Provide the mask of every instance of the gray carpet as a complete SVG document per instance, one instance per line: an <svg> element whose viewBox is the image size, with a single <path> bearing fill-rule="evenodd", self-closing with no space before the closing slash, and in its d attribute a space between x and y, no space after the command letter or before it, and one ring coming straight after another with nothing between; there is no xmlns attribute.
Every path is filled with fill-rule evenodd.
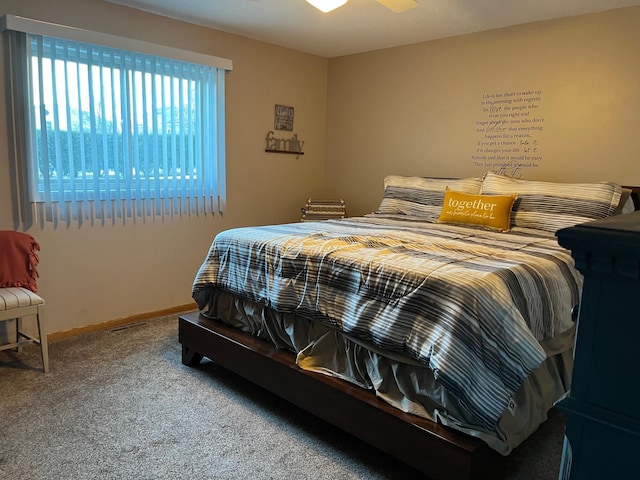
<svg viewBox="0 0 640 480"><path fill-rule="evenodd" d="M0 352L0 476L16 480L39 479L336 479L394 479L419 478L418 473L393 459L208 361L195 368L182 366L177 338L177 314L119 329L94 333L50 343L50 374L44 375L40 370L39 347L30 344L19 354L8 351ZM546 423L506 460L506 480L557 480L564 426L563 414L554 410Z"/></svg>

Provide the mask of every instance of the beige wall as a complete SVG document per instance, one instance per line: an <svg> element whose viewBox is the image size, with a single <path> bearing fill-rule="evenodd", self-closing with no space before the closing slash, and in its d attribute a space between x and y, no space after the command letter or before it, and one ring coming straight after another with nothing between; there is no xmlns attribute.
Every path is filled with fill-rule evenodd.
<svg viewBox="0 0 640 480"><path fill-rule="evenodd" d="M516 174L525 178L570 181L610 180L640 186L637 133L640 122L640 58L635 51L640 42L640 7L516 27L327 60L95 0L0 0L0 13L10 13L120 35L229 58L234 61L234 70L227 78L227 150L228 210L223 217L174 218L154 222L110 225L40 225L29 230L42 244L40 292L47 300L50 331L54 332L189 304L191 282L215 233L235 226L295 221L307 196L333 196L345 198L351 216L373 211L381 198L383 177L389 174L448 176L480 175L487 169L472 160L485 134L477 131L478 122L488 119L481 103L484 95L541 91L534 115L544 121L544 130L536 134L541 158L536 167L518 169ZM264 136L272 128L275 103L295 106L295 131L305 143L305 155L300 157L264 153ZM6 131L5 96L0 99L0 229L12 229Z"/></svg>
<svg viewBox="0 0 640 480"><path fill-rule="evenodd" d="M228 208L223 217L168 218L163 221L107 224L59 225L43 224L28 230L41 243L40 292L46 301L50 333L180 306L191 302L191 283L214 235L222 229L244 225L295 221L299 219L299 209L310 195L319 196L323 192L327 69L327 60L321 58L148 14L98 0L0 0L0 14L7 13L124 36L228 58L233 61L234 70L227 78L227 148ZM268 154L264 152L266 133L273 128L274 104L290 105L295 109L294 130L305 143L305 155L297 159L291 155ZM4 94L0 99L0 229L15 229L12 218L6 130L6 104ZM0 77L0 89L5 90L4 79ZM3 55L0 62L4 70Z"/></svg>
<svg viewBox="0 0 640 480"><path fill-rule="evenodd" d="M640 185L640 144L637 140L640 124L640 6L602 13L519 26L350 56L330 59L327 119L327 155L325 167L327 195L345 198L351 216L366 213L376 208L382 195L382 179L389 174L432 176L480 176L487 168L475 164L472 158L485 134L477 131L477 123L488 119L482 105L483 95L541 91L532 116L543 120L544 130L536 133L540 160L535 167L519 168L515 175L523 178L559 181L586 181L609 180L625 184Z"/></svg>

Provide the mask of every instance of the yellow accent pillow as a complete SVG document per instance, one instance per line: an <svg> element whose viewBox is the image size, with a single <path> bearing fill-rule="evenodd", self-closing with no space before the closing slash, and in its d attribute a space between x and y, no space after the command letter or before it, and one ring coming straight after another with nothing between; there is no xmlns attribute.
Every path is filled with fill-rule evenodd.
<svg viewBox="0 0 640 480"><path fill-rule="evenodd" d="M518 194L497 195L469 194L453 191L446 188L443 206L438 222L481 226L490 229L504 232L510 230L510 223L511 211Z"/></svg>

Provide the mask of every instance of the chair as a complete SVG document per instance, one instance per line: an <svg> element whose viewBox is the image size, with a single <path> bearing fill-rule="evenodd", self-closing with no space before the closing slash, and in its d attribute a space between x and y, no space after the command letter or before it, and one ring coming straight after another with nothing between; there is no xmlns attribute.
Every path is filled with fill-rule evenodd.
<svg viewBox="0 0 640 480"><path fill-rule="evenodd" d="M47 334L44 319L44 299L37 295L37 268L39 261L38 253L41 248L33 237L24 233L12 231L0 231L0 324L7 325L9 321L15 320L16 341L0 345L0 350L15 349L19 352L25 344L36 343L40 345L43 369L46 374L49 370ZM24 330L23 319L30 316L35 316L37 331L37 336L28 333Z"/></svg>

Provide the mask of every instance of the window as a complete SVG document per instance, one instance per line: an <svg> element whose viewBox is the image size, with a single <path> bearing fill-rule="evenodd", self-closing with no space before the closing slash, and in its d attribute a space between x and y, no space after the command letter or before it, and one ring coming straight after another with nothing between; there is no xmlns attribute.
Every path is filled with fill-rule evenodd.
<svg viewBox="0 0 640 480"><path fill-rule="evenodd" d="M11 55L13 108L14 152L23 192L21 210L25 212L42 212L49 221L138 217L209 213L224 210L225 201L224 84L225 68L74 39L13 30L8 32Z"/></svg>

